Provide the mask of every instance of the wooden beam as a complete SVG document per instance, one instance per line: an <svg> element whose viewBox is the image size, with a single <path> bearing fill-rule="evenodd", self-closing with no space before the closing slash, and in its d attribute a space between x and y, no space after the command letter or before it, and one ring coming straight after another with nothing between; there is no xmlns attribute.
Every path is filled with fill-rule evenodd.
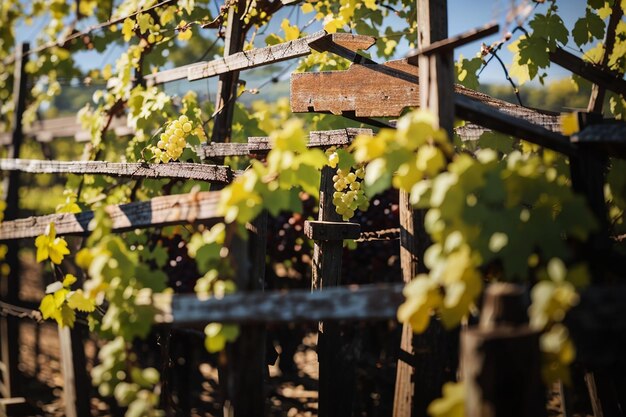
<svg viewBox="0 0 626 417"><path fill-rule="evenodd" d="M540 331L529 328L523 287L506 283L495 283L486 288L479 325L463 329L461 355L464 382L466 390L465 415L469 417L546 417L546 389L542 383L542 355L539 347Z"/></svg>
<svg viewBox="0 0 626 417"><path fill-rule="evenodd" d="M291 91L290 95L291 109L294 113L311 112L329 112L336 115L340 115L344 112L354 112L355 117L395 117L400 115L405 108L418 106L418 69L404 60L399 60L380 64L353 64L347 71L334 71L301 73L291 74Z"/></svg>
<svg viewBox="0 0 626 417"><path fill-rule="evenodd" d="M309 43L326 35L326 31L320 31L300 39L290 41L271 46L234 53L226 57L200 64L196 64L186 67L187 73L170 71L167 81L178 79L186 78L191 81L207 78L227 73L233 71L238 71L250 69L260 66L276 63L310 54L311 50ZM174 78L174 74L181 77L179 78Z"/></svg>
<svg viewBox="0 0 626 417"><path fill-rule="evenodd" d="M7 366L2 374L2 380L7 390L9 398L20 395L23 391L19 368L19 358L20 338L19 321L14 317L0 317L0 359ZM17 56L14 71L12 128L11 143L7 150L8 157L19 158L23 139L23 123L22 119L26 108L27 86L27 77L26 66L28 62L29 44L24 43L16 47ZM5 255L2 260L4 268L0 276L0 301L18 305L21 279L21 263L18 255L20 247L18 242L8 242ZM21 181L20 172L12 171L5 178L2 185L3 199L6 204L4 215L4 220L13 220L19 216L20 207L19 200Z"/></svg>
<svg viewBox="0 0 626 417"><path fill-rule="evenodd" d="M84 348L81 337L75 337L72 333L84 332L85 328L77 327L73 329L66 327L58 327L59 340L61 351L61 356L60 360L62 368L63 381L63 394L65 406L65 415L68 417L76 417L85 416L90 414L90 395L89 378L87 374Z"/></svg>
<svg viewBox="0 0 626 417"><path fill-rule="evenodd" d="M144 163L114 163L102 161L77 161L69 162L20 159L0 159L0 170L16 171L42 174L46 173L83 175L84 174L105 175L119 177L148 178L171 178L226 183L232 181L233 173L229 166L189 163L148 164Z"/></svg>
<svg viewBox="0 0 626 417"><path fill-rule="evenodd" d="M323 291L292 290L288 291L254 292L239 292L217 299L199 300L196 295L156 295L155 305L167 305L171 299L171 308L162 310L156 317L156 322L180 325L190 325L205 324L209 322L264 323L313 322L321 320L395 320L397 308L404 299L402 294L403 284L377 284L375 285L350 286L327 288Z"/></svg>
<svg viewBox="0 0 626 417"><path fill-rule="evenodd" d="M427 46L422 47L416 51L412 51L407 58L407 60L410 64L417 65L420 55L429 55L435 53L439 53L443 51L452 51L456 48L474 41L491 35L497 33L499 29L499 24L491 23L449 38L434 42Z"/></svg>
<svg viewBox="0 0 626 417"><path fill-rule="evenodd" d="M416 107L420 105L417 68L401 60L383 64L361 65L354 64L347 71L330 71L326 72L293 74L291 82L291 107L293 112L327 112L351 118L398 117L402 114L402 110L408 107ZM558 113L522 107L461 86L456 84L453 91L486 106L485 111L499 112L537 124L551 131L559 131L560 125ZM473 121L480 125L481 119Z"/></svg>
<svg viewBox="0 0 626 417"><path fill-rule="evenodd" d="M394 404L394 417L400 417L403 411L414 417L426 417L429 404L441 395L441 388L445 382L455 379L458 365L457 334L453 331L448 332L438 320L432 320L427 330L423 334L413 335L406 329L410 324L405 324L401 349L413 354L413 370L412 374L413 388L412 403L401 403L407 399L407 394L396 390L395 400L401 401L396 408ZM435 54L423 54L418 56L419 78L419 96L420 106L436 116L438 127L446 131L451 139L453 130L454 110L451 105L455 89L453 51L448 48ZM424 226L425 210L414 210L408 202L409 198L407 192L400 195L401 225L401 262L404 282L412 280L416 272L425 272L424 251L430 244L430 237ZM448 38L448 8L446 0L417 0L418 46L422 49L428 48L434 43ZM398 372L397 379L411 377L408 371L403 374ZM400 384L399 388L411 388L406 380Z"/></svg>
<svg viewBox="0 0 626 417"><path fill-rule="evenodd" d="M113 232L120 232L137 228L157 227L175 224L211 221L220 219L218 212L219 192L213 191L156 197L148 201L108 206L104 209L111 219ZM0 223L0 241L33 237L43 234L50 222L55 222L57 235L83 235L92 230L91 220L95 217L93 212L88 211L75 214L65 213L26 218Z"/></svg>
<svg viewBox="0 0 626 417"><path fill-rule="evenodd" d="M354 355L352 354L353 342L349 336L349 332L343 332L338 322L320 322L319 327L317 352L319 365L319 417L339 417L351 414L354 383L355 383ZM322 240L314 242L312 269L312 292L341 286L341 277L343 246L342 240ZM318 220L322 222L333 222L340 223L342 219L335 209L332 196L335 191L333 178L338 169L326 166L322 168L320 186Z"/></svg>
<svg viewBox="0 0 626 417"><path fill-rule="evenodd" d="M592 63L585 61L561 48L558 48L554 51L549 53L550 60L555 63L603 88L610 90L626 98L626 81L620 76L610 72Z"/></svg>
<svg viewBox="0 0 626 417"><path fill-rule="evenodd" d="M91 139L91 134L82 128L81 124L77 121L75 116L69 116L35 121L28 125L23 127L23 132L26 137L33 137L37 142L46 143L58 138L73 138L78 142L83 142ZM134 133L127 125L127 117L114 117L109 127L119 136L123 136L130 135ZM0 133L0 144L4 144L8 145L10 142L11 134L7 133Z"/></svg>
<svg viewBox="0 0 626 417"><path fill-rule="evenodd" d="M212 77L230 72L246 70L308 55L314 50L332 52L345 57L351 60L357 56L353 51L360 50L365 50L372 46L376 41L374 37L341 33L329 34L322 30L302 38L266 47L234 53L223 58L203 63L198 63L159 72L153 75L145 76L149 83L158 84L183 79L191 81ZM362 59L366 58L359 55Z"/></svg>
<svg viewBox="0 0 626 417"><path fill-rule="evenodd" d="M312 240L334 240L355 239L360 236L360 229L361 227L359 223L345 222L317 221L307 221L305 223L304 232L307 237Z"/></svg>
<svg viewBox="0 0 626 417"><path fill-rule="evenodd" d="M196 148L197 153L202 159L219 158L227 156L245 156L249 155L250 151L247 143L230 143L213 142L209 143L203 144Z"/></svg>
<svg viewBox="0 0 626 417"><path fill-rule="evenodd" d="M347 33L335 33L335 34L324 36L309 43L311 49L321 52L330 52L356 63L363 64L377 64L372 60L357 53L358 50L367 50L376 42L376 38L369 36L359 35L355 35Z"/></svg>
<svg viewBox="0 0 626 417"><path fill-rule="evenodd" d="M206 159L229 156L245 156L251 154L256 154L265 153L272 149L271 140L267 137L249 137L247 143L213 143L203 144L196 148L196 152L201 159ZM359 128L347 128L327 131L313 131L309 133L309 139L308 146L323 148L333 146L348 146L359 135L367 135L371 136L373 133L371 129Z"/></svg>
<svg viewBox="0 0 626 417"><path fill-rule="evenodd" d="M621 3L614 2L606 31L604 43L604 49L600 65L602 68L606 68L614 49L616 38L616 30L624 15L624 10L621 5ZM605 88L601 87L597 84L593 84L589 102L587 109L588 112L602 113L602 109L606 92Z"/></svg>
<svg viewBox="0 0 626 417"><path fill-rule="evenodd" d="M220 74L217 85L217 92L215 102L215 110L213 116L213 128L211 134L211 142L231 142L232 123L235 105L238 97L239 74L238 70L228 69L230 70ZM229 3L228 12L228 18L224 42L223 55L225 60L232 55L239 53L243 50L247 28L243 21L246 8L246 0L234 0Z"/></svg>
<svg viewBox="0 0 626 417"><path fill-rule="evenodd" d="M455 108L457 116L461 118L499 132L523 139L536 144L562 153L568 156L574 156L577 152L577 148L569 142L569 138L560 134L547 129L541 126L499 111L495 111L489 106L457 93L454 97Z"/></svg>

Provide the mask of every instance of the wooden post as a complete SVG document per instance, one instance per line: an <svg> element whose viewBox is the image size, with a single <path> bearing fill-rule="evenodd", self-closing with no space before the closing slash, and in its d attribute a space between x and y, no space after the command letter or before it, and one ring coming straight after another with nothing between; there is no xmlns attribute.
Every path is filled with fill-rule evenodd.
<svg viewBox="0 0 626 417"><path fill-rule="evenodd" d="M233 115L237 93L237 89L239 78L239 71L233 71L220 75L217 86L217 93L215 105L215 114L213 131L211 137L211 142L230 142L231 128ZM246 1L242 0L237 0L235 4L231 5L228 10L227 31L225 39L224 52L224 57L228 56L241 51L245 40L244 22L241 19L245 9Z"/></svg>
<svg viewBox="0 0 626 417"><path fill-rule="evenodd" d="M90 415L90 381L87 376L84 349L81 335L82 329L78 327L71 329L67 327L59 327L58 332L60 341L61 355L61 361L64 384L63 388L64 392L65 414L68 417L78 417Z"/></svg>
<svg viewBox="0 0 626 417"><path fill-rule="evenodd" d="M0 317L0 357L5 366L2 367L2 381L7 395L14 398L21 390L18 366L19 362L19 319L15 317ZM27 79L25 68L28 61L29 43L24 43L16 48L13 95L14 109L12 121L12 141L8 149L8 158L19 158L20 150L23 139L22 117L25 110L27 90ZM10 268L8 275L0 277L0 299L10 304L19 304L20 272L19 253L19 241L15 240L8 242L5 262ZM5 179L3 186L5 206L4 220L12 220L19 217L19 201L20 173L16 171L10 171Z"/></svg>
<svg viewBox="0 0 626 417"><path fill-rule="evenodd" d="M413 335L408 325L403 326L401 345L402 356L398 362L398 366L394 404L394 417L425 417L427 408L431 401L439 397L441 387L446 380L453 379L456 372L456 364L454 359L457 342L457 334L447 334L438 321L433 321L425 334L417 336ZM438 116L439 127L445 129L451 138L454 118L454 107L453 103L454 81L453 52L449 50L433 54L419 55L419 105ZM409 282L417 273L425 270L422 261L424 251L429 243L429 238L424 229L423 219L424 212L412 210L407 193L400 193L401 245L401 262L404 282ZM422 49L437 41L447 39L447 2L439 0L417 0L418 34L418 47Z"/></svg>
<svg viewBox="0 0 626 417"><path fill-rule="evenodd" d="M425 268L422 261L425 244L430 239L424 229L423 216L425 210L414 210L410 202L409 193L404 191L400 191L399 202L400 224L400 248L401 268L404 282L408 283L420 272L424 272ZM415 351L413 345L413 332L410 324L404 324L401 337L401 356L397 363L397 367L393 414L394 417L411 417L413 391L415 390L413 380Z"/></svg>
<svg viewBox="0 0 626 417"><path fill-rule="evenodd" d="M264 324L241 324L240 329L240 337L227 349L228 363L226 375L226 382L228 401L225 406L224 415L236 417L249 417L261 415L265 415L266 404L265 385L265 378L268 372L265 362L266 329ZM230 255L237 262L238 272L237 286L239 291L263 291L265 286L265 262L267 238L267 212L262 212L249 227L247 240L236 237L231 248L234 252Z"/></svg>
<svg viewBox="0 0 626 417"><path fill-rule="evenodd" d="M608 234L608 213L604 196L604 190L605 176L608 160L602 151L594 149L586 149L578 157L570 159L570 168L573 188L578 192L584 194L599 223L599 231L590 236L585 253L587 254L593 276L592 281L597 284L606 282L605 274L606 256L611 250L611 244ZM596 417L621 414L618 403L620 398L612 386L613 380L611 373L606 370L586 370L584 378L593 411ZM598 84L593 84L587 110L591 114L579 114L579 125L581 130L592 121L600 122L606 89ZM605 39L605 50L600 64L602 68L606 68L615 45L616 27L622 19L624 12L620 4L614 4L607 28ZM574 388L580 388L580 381L574 381ZM622 399L626 398L622 393Z"/></svg>
<svg viewBox="0 0 626 417"><path fill-rule="evenodd" d="M319 387L319 417L343 417L352 415L352 406L355 376L353 362L355 356L350 354L351 344L343 334L342 327L336 321L320 323L320 330L318 336ZM339 239L315 241L314 248L312 279L312 291L320 290L324 288L339 286L341 279L341 269L343 245L343 240ZM332 195L334 190L332 177L336 174L336 169L326 166L322 169L320 189L320 203L318 217L319 221L339 222L343 219L336 211L332 201Z"/></svg>
<svg viewBox="0 0 626 417"><path fill-rule="evenodd" d="M541 417L546 415L545 390L541 378L541 353L539 347L539 332L529 329L525 306L523 302L524 293L521 287L510 284L491 284L486 291L484 304L479 325L463 331L461 338L461 358L466 390L466 417Z"/></svg>

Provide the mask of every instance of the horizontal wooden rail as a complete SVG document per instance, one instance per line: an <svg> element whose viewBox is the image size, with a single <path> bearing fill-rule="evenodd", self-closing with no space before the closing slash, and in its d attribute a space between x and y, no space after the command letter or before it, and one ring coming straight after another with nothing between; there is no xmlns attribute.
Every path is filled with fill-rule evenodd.
<svg viewBox="0 0 626 417"><path fill-rule="evenodd" d="M613 91L626 98L626 81L622 77L612 73L593 63L587 62L576 56L566 51L561 48L557 48L554 52L550 52L549 56L551 61L559 65L575 74L580 76L603 88Z"/></svg>
<svg viewBox="0 0 626 417"><path fill-rule="evenodd" d="M486 25L449 38L434 42L427 46L416 51L411 51L407 58L407 60L410 64L417 65L419 56L421 55L437 53L444 51L449 51L474 41L496 33L498 32L499 28L498 24L491 23Z"/></svg>
<svg viewBox="0 0 626 417"><path fill-rule="evenodd" d="M226 183L232 181L233 173L229 166L189 163L148 164L144 163L114 163L102 161L81 161L71 162L36 160L18 159L0 159L0 170L25 172L42 174L46 173L55 174L75 174L79 175L86 174L141 178L171 178Z"/></svg>
<svg viewBox="0 0 626 417"><path fill-rule="evenodd" d="M602 148L610 155L622 158L626 158L626 123L619 121L613 121L600 124L594 124L586 126L582 131L576 133L571 136L571 141L582 146L593 146Z"/></svg>
<svg viewBox="0 0 626 417"><path fill-rule="evenodd" d="M90 133L82 128L75 116L70 116L36 121L29 125L24 127L24 135L32 137L37 141L43 143L52 141L54 139L67 137L72 138L79 142L89 141L91 137ZM133 134L133 130L128 127L126 117L113 118L109 128L119 136L123 136ZM0 133L0 145L6 145L10 143L11 137L11 133Z"/></svg>
<svg viewBox="0 0 626 417"><path fill-rule="evenodd" d="M251 154L258 154L268 152L271 148L271 143L269 137L249 137L247 143L216 143L202 144L196 148L196 152L202 159L229 156L243 156ZM310 131L308 147L324 147L349 145L359 135L373 135L372 129L358 128L347 128L338 130L322 131Z"/></svg>
<svg viewBox="0 0 626 417"><path fill-rule="evenodd" d="M249 69L307 55L312 52L309 43L328 34L324 31L320 31L306 37L271 46L236 53L226 57L217 59L209 62L202 62L159 72L153 75L147 75L145 78L148 84L161 84L167 82L184 79L191 81L215 76L233 71Z"/></svg>
<svg viewBox="0 0 626 417"><path fill-rule="evenodd" d="M479 101L470 98L461 94L455 94L454 103L457 116L464 119L496 131L526 140L530 142L562 153L568 156L573 156L577 153L577 149L575 145L571 144L568 137L547 129L541 125L535 124L524 119L513 116L502 111L495 110L490 106Z"/></svg>
<svg viewBox="0 0 626 417"><path fill-rule="evenodd" d="M230 72L250 69L308 55L314 50L327 50L349 58L357 57L353 49L366 49L376 42L374 37L340 33L338 34L329 34L323 30L305 37L271 46L244 51L211 61L191 64L159 72L145 77L146 81L151 85L185 79L192 81L216 76Z"/></svg>
<svg viewBox="0 0 626 417"><path fill-rule="evenodd" d="M259 292L239 292L217 299L199 300L194 294L184 295L158 295L166 299L156 300L155 305L167 305L171 296L171 310L161 312L157 317L157 322L187 325L215 322L269 323L282 322L330 320L356 320L395 319L397 308L404 299L402 292L403 284L380 284L376 285L335 287L313 292L302 290Z"/></svg>
<svg viewBox="0 0 626 417"><path fill-rule="evenodd" d="M202 192L156 197L149 201L107 206L105 210L111 218L113 231L118 232L140 228L155 227L200 221L204 222L219 219L217 207L219 200L219 191ZM43 234L50 222L55 222L57 235L78 235L87 233L93 229L91 221L94 217L94 212L88 211L75 214L65 213L25 218L0 223L0 241L33 237Z"/></svg>

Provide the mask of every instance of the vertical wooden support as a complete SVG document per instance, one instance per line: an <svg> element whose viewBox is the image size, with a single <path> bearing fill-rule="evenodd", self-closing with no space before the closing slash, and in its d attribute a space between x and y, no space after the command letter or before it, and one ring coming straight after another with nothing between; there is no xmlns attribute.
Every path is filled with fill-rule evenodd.
<svg viewBox="0 0 626 417"><path fill-rule="evenodd" d="M267 373L267 367L265 363L266 329L263 324L246 324L240 326L240 337L227 349L228 359L228 371L226 375L227 392L229 399L224 411L224 415L236 417L249 417L265 415L265 380ZM237 286L239 291L263 291L265 286L265 264L267 237L267 213L263 212L249 227L247 240L236 238L232 249L236 252L230 255L237 261L238 273Z"/></svg>
<svg viewBox="0 0 626 417"><path fill-rule="evenodd" d="M424 210L414 210L410 202L409 193L404 191L400 191L399 200L400 226L400 248L401 268L404 282L408 283L420 272L425 270L422 259L428 236L424 229L423 216ZM402 329L401 346L402 357L397 362L397 367L393 414L394 417L411 417L412 400L414 389L414 361L408 363L406 358L414 359L415 353L413 342L413 332L410 324L404 324Z"/></svg>
<svg viewBox="0 0 626 417"><path fill-rule="evenodd" d="M510 284L493 284L486 291L484 304L479 326L462 331L461 358L466 390L466 405L465 416L470 417L546 417L545 389L541 379L541 353L539 347L539 332L530 329L523 299L524 295L521 287Z"/></svg>
<svg viewBox="0 0 626 417"><path fill-rule="evenodd" d="M320 323L320 331L318 335L319 386L319 417L344 417L352 415L352 407L355 376L353 363L354 357L350 352L353 346L346 336L340 324L336 322ZM343 245L343 240L315 241L314 248L312 279L312 290L321 290L326 287L339 286L341 279L341 269ZM332 200L334 190L332 177L337 173L335 169L326 166L322 169L320 189L320 202L318 220L323 221L342 221L341 216L336 213Z"/></svg>
<svg viewBox="0 0 626 417"><path fill-rule="evenodd" d="M610 243L608 235L608 221L607 210L604 197L604 187L607 158L602 153L592 149L586 149L576 158L570 159L570 166L573 188L586 196L588 203L599 221L599 233L593 234L590 238L585 252L589 257L594 283L600 283L604 281L606 256L610 251ZM614 389L610 386L612 378L601 369L599 373L586 370L584 377L584 382L595 417L602 417L604 414L603 405L609 415L621 415L617 404L618 400L613 393ZM599 66L606 67L614 48L617 24L622 20L624 12L620 4L616 2L613 6L607 27L604 45L605 49ZM595 122L600 122L606 91L603 87L593 84L587 110L591 114L579 114L579 124L581 129L590 122L590 118L596 118ZM572 387L564 387L561 391L566 400L574 391L577 397L581 396L581 381L574 379ZM563 401L569 408L575 408L569 402ZM622 401L626 398L626 394L622 394ZM581 410L571 410L572 413Z"/></svg>
<svg viewBox="0 0 626 417"><path fill-rule="evenodd" d="M68 327L59 327L59 334L61 353L61 362L64 384L64 389L65 415L68 417L80 417L90 415L90 382L86 374L84 348L80 333L83 329L79 328L71 329Z"/></svg>
<svg viewBox="0 0 626 417"><path fill-rule="evenodd" d="M454 70L453 51L443 51L439 53L428 55L421 55L418 62L419 74L420 106L427 109L438 116L439 126L447 131L452 139L454 116L453 96L454 92ZM418 46L423 49L436 41L447 38L447 1L441 0L418 0Z"/></svg>
<svg viewBox="0 0 626 417"><path fill-rule="evenodd" d="M217 86L217 95L215 105L215 111L214 126L211 138L211 142L230 142L231 128L239 78L239 71L234 71L220 75ZM244 23L241 19L245 9L246 4L246 0L237 0L234 4L230 6L228 11L227 30L224 48L224 58L242 50L245 40L245 36Z"/></svg>
<svg viewBox="0 0 626 417"><path fill-rule="evenodd" d="M425 417L427 408L431 401L440 396L441 385L447 380L453 379L456 371L456 357L457 333L447 334L438 321L433 321L426 333L414 337L408 325L403 327L401 349L413 363L398 362L394 403L394 417ZM420 106L427 109L438 116L439 127L445 129L451 137L454 117L453 95L454 89L453 51L449 51L430 55L420 55L419 62ZM430 241L423 225L423 212L413 210L409 202L409 196L401 191L400 200L401 240L401 262L404 282L408 282L419 272L425 271L422 261L424 251ZM447 37L447 2L439 0L417 0L418 46L422 48Z"/></svg>
<svg viewBox="0 0 626 417"><path fill-rule="evenodd" d="M5 366L2 367L2 382L8 395L14 397L20 393L20 382L18 366L19 360L19 319L15 317L0 317L0 327L1 359ZM13 95L14 109L12 124L12 142L8 149L8 158L19 158L20 150L23 139L22 118L26 106L27 80L25 69L28 59L29 43L24 43L16 48ZM11 304L19 304L20 268L18 253L19 249L19 241L15 240L6 244L8 248L5 258L5 263L9 266L10 270L7 276L1 276L0 291L0 298L4 301ZM20 172L16 171L10 171L5 179L3 186L5 206L4 220L18 219L19 203Z"/></svg>
<svg viewBox="0 0 626 417"><path fill-rule="evenodd" d="M620 3L615 2L612 7L611 15L607 27L604 45L605 45L605 50L600 64L602 67L606 67L609 61L610 56L613 51L616 38L616 30L617 26L624 16L624 11ZM595 83L592 87L592 90L587 110L588 112L601 113L604 101L606 90Z"/></svg>

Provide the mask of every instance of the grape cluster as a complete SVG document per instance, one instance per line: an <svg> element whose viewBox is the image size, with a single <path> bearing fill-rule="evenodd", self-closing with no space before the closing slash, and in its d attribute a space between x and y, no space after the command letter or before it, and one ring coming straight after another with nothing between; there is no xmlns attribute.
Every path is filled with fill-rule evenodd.
<svg viewBox="0 0 626 417"><path fill-rule="evenodd" d="M336 208L336 212L341 215L346 221L353 217L357 208L362 211L366 211L369 206L369 201L364 192L362 181L365 175L365 168L361 166L355 170L351 169L337 169L337 173L333 176L334 188L336 190L333 194L333 203Z"/></svg>
<svg viewBox="0 0 626 417"><path fill-rule="evenodd" d="M178 119L169 124L165 132L160 135L157 147L152 149L156 159L164 163L179 159L187 143L186 139L193 130L193 126L186 115L181 115Z"/></svg>

